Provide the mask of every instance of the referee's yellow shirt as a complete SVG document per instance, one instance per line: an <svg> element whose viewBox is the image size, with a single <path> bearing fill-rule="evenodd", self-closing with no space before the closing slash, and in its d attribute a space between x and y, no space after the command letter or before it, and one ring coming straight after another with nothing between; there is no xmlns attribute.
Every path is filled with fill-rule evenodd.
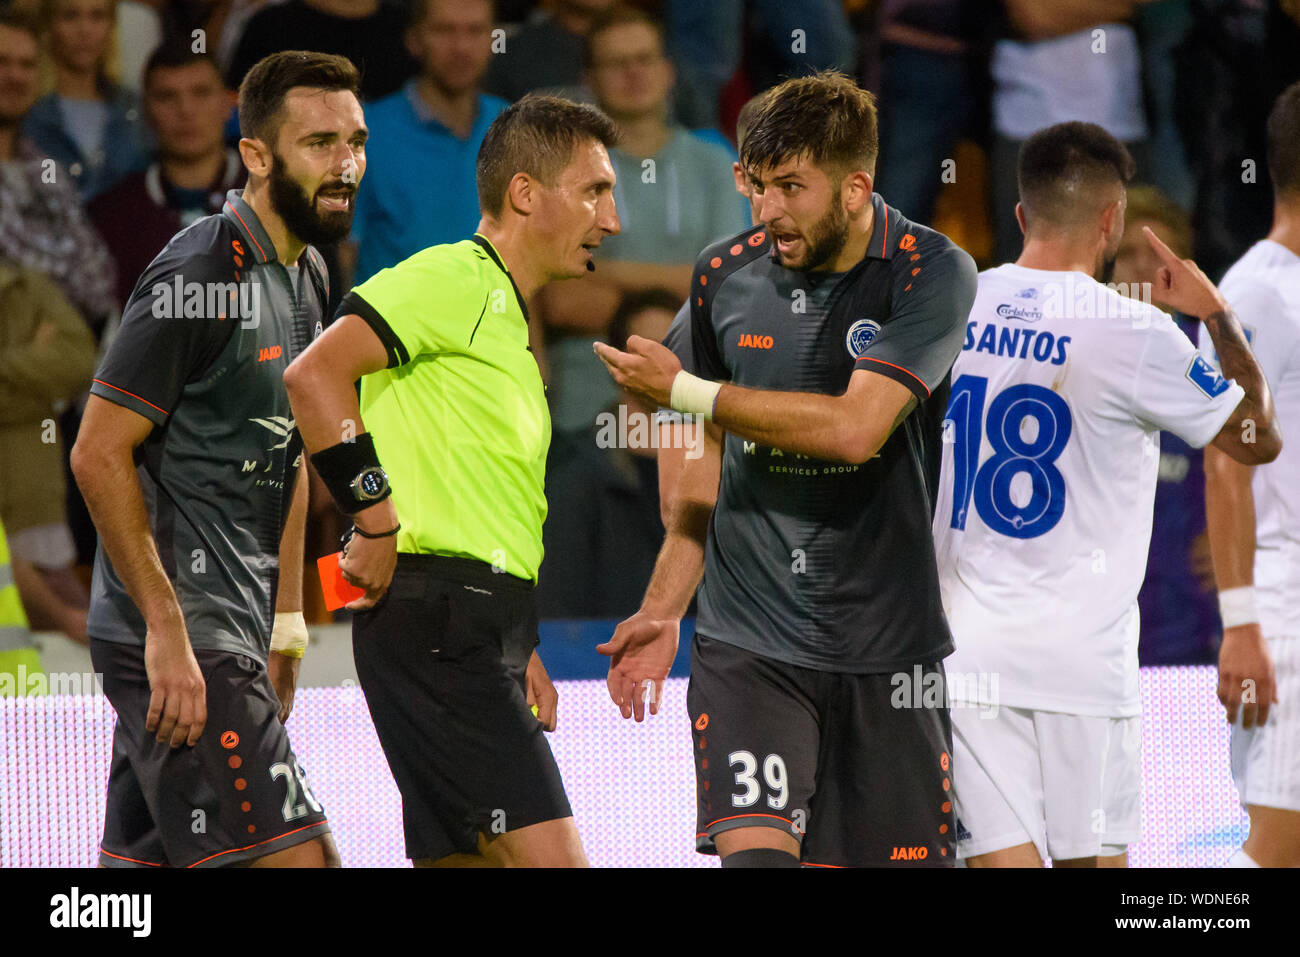
<svg viewBox="0 0 1300 957"><path fill-rule="evenodd" d="M544 488L545 463L550 439L550 421L540 372L528 346L527 309L500 257L487 239L477 233L472 240L430 247L358 285L344 298L337 315L357 314L375 330L388 352L388 368L362 378L360 401L361 414L390 481L401 528L397 543L398 552L446 555L480 560L519 578L535 581L543 555L542 528L547 510Z"/></svg>

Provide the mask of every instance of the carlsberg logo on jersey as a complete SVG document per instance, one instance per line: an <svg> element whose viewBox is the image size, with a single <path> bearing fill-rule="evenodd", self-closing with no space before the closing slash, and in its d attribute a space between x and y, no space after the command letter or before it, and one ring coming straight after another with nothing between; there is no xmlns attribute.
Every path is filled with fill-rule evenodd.
<svg viewBox="0 0 1300 957"><path fill-rule="evenodd" d="M68 894L56 894L51 899L50 927L66 929L91 928L99 929L118 928L131 929L134 937L148 937L151 932L151 895L147 893L123 894L82 894L75 885Z"/></svg>

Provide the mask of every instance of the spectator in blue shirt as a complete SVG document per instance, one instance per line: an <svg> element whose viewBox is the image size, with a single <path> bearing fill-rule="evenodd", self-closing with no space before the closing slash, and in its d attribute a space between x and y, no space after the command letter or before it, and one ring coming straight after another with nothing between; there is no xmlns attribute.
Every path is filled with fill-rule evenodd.
<svg viewBox="0 0 1300 957"><path fill-rule="evenodd" d="M43 151L67 171L84 202L99 194L126 175L146 165L149 139L135 96L115 81L107 67L115 42L115 6L113 0L45 0L40 7L39 26L53 77L53 90L36 102L24 121L24 133Z"/></svg>
<svg viewBox="0 0 1300 957"><path fill-rule="evenodd" d="M487 0L416 0L407 34L408 49L421 65L420 73L401 90L366 107L366 118L370 133L365 184L358 194L352 237L358 248L357 283L429 246L462 240L472 235L480 217L475 186L475 167L478 150L488 127L508 103L479 91L491 54L492 4Z"/></svg>

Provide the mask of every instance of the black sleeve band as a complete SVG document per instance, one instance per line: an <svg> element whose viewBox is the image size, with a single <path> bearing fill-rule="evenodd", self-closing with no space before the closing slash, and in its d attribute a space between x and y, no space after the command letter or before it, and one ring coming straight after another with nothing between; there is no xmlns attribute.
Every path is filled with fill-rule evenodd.
<svg viewBox="0 0 1300 957"><path fill-rule="evenodd" d="M357 315L367 323L381 341L388 355L387 368L393 368L410 362L409 353L391 327L378 311L353 290L344 296L335 314L336 318L351 314Z"/></svg>
<svg viewBox="0 0 1300 957"><path fill-rule="evenodd" d="M311 455L311 462L326 485L340 511L350 515L387 498L391 493L391 487L380 498L369 500L359 500L350 485L366 469L381 467L371 435L367 432L357 435L352 441L345 441Z"/></svg>

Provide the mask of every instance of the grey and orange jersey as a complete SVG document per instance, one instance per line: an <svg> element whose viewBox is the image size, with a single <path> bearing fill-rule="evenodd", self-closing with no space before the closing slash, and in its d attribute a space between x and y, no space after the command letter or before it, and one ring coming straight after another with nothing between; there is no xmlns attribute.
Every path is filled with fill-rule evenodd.
<svg viewBox="0 0 1300 957"><path fill-rule="evenodd" d="M842 395L855 371L863 370L897 380L913 392L919 402L872 459L861 465L823 461L726 435L718 500L710 525L699 597L698 632L774 659L823 671L877 673L942 659L953 647L942 608L931 532L950 370L959 352L977 284L974 260L942 234L911 222L873 193L874 225L866 256L848 272L840 274L791 270L775 262L767 230L760 225L707 249L697 260L692 281L689 346L680 335L668 337L684 367L698 376L755 389Z"/></svg>
<svg viewBox="0 0 1300 957"><path fill-rule="evenodd" d="M94 378L91 392L146 417L155 427L136 452L137 474L163 567L174 586L193 648L233 651L267 658L278 576L279 544L302 449L282 379L284 369L309 343L324 318L328 298L327 275L320 253L307 246L294 268L284 267L261 223L236 189L230 192L221 213L201 219L172 238L140 278L125 309L122 324ZM126 644L144 644L146 624L100 543L96 556L87 630L93 637Z"/></svg>

